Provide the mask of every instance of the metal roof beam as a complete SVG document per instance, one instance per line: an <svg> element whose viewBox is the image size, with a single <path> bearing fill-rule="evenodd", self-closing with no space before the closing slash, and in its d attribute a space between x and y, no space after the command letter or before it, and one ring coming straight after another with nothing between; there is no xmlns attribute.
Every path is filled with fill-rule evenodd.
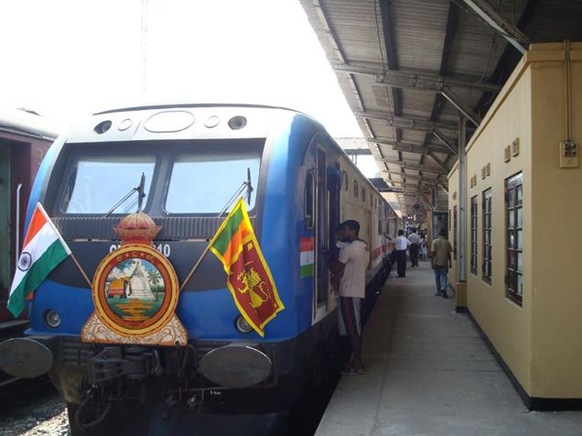
<svg viewBox="0 0 582 436"><path fill-rule="evenodd" d="M423 173L432 174L440 174L441 170L437 168L432 168L425 165L417 164L410 163L401 161L392 161L384 159L381 160L389 164L398 165L401 170L422 171ZM407 177L411 174L407 174L406 177Z"/></svg>
<svg viewBox="0 0 582 436"><path fill-rule="evenodd" d="M485 83L479 83L480 77L461 79L457 79L449 77L445 77L427 72L420 72L402 69L398 70L383 70L380 65L376 66L361 65L355 64L336 64L331 65L335 71L351 74L372 76L376 77L378 83L397 87L406 88L423 89L433 91L441 91L445 86L454 87L460 87L492 92L497 92L502 88L498 85Z"/></svg>
<svg viewBox="0 0 582 436"><path fill-rule="evenodd" d="M438 158L434 152L430 151L427 154L442 168L448 173L450 170L445 163Z"/></svg>
<svg viewBox="0 0 582 436"><path fill-rule="evenodd" d="M353 113L357 117L386 122L390 126L397 128L412 130L431 131L438 128L457 131L458 127L456 123L448 123L427 121L423 119L412 117L398 117L393 114L388 112L370 111L358 111Z"/></svg>
<svg viewBox="0 0 582 436"><path fill-rule="evenodd" d="M367 141L370 142L379 144L392 146L392 150L399 151L417 153L426 153L429 149L438 152L446 153L451 152L449 148L438 145L432 144L425 144L397 141L391 139L385 138L367 138Z"/></svg>
<svg viewBox="0 0 582 436"><path fill-rule="evenodd" d="M450 143L447 139L445 135L436 128L432 130L432 134L444 144L448 148L450 152L454 153L457 156L458 152L457 148Z"/></svg>
<svg viewBox="0 0 582 436"><path fill-rule="evenodd" d="M470 108L466 108L464 105L457 101L457 100L450 90L441 90L440 93L455 107L464 115L476 126L478 127L482 120L480 116L475 113Z"/></svg>
<svg viewBox="0 0 582 436"><path fill-rule="evenodd" d="M478 15L482 20L497 31L512 45L524 55L527 51L527 46L530 42L529 38L515 26L510 22L498 11L485 0L453 0L462 6L468 7L472 11Z"/></svg>
<svg viewBox="0 0 582 436"><path fill-rule="evenodd" d="M361 148L354 149L344 148L343 150L346 154L351 156L352 155L358 156L363 155L371 155L372 153L373 152L369 149L365 149Z"/></svg>

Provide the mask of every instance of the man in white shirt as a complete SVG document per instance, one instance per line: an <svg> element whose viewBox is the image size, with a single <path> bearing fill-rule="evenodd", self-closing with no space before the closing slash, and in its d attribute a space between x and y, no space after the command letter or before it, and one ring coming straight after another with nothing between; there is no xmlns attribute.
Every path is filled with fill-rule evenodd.
<svg viewBox="0 0 582 436"><path fill-rule="evenodd" d="M415 232L417 231L413 229L411 233L408 237L408 239L410 242L409 252L410 254L411 267L418 267L418 257L420 245L420 236Z"/></svg>
<svg viewBox="0 0 582 436"><path fill-rule="evenodd" d="M370 257L367 244L359 238L360 224L354 220L348 220L339 225L339 237L341 242L346 243L340 250L339 258L331 267L335 276L340 276L339 291L339 324L340 334L349 336L352 352L351 358L342 374L347 375L364 374L364 368L361 355L361 324L360 317L362 304L365 297L365 277Z"/></svg>
<svg viewBox="0 0 582 436"><path fill-rule="evenodd" d="M396 253L397 269L397 277L405 277L406 273L406 252L411 242L404 236L404 231L400 229L398 232L398 236L395 238L394 243Z"/></svg>

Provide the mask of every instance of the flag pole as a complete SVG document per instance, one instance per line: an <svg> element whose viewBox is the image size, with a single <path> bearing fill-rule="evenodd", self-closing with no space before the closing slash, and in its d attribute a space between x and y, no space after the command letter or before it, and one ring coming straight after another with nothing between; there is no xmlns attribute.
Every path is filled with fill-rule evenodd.
<svg viewBox="0 0 582 436"><path fill-rule="evenodd" d="M44 216L47 222L52 229L55 233L63 246L72 259L78 269L86 281L90 289L92 288L92 282L91 282L83 269L68 245L48 215L44 208L40 202L38 202L37 205Z"/></svg>
<svg viewBox="0 0 582 436"><path fill-rule="evenodd" d="M92 282L91 282L83 269L73 253L71 251L71 257L73 261L86 281L90 289L92 288Z"/></svg>
<svg viewBox="0 0 582 436"><path fill-rule="evenodd" d="M197 270L202 261L210 249L210 242L206 247L189 273L185 279L180 287L179 291L181 292L184 288L187 283L188 283L192 276Z"/></svg>
<svg viewBox="0 0 582 436"><path fill-rule="evenodd" d="M190 271L182 283L179 290L181 292L197 270L210 249L210 243L211 239L208 244ZM239 187L235 193L227 202L224 208L220 212L217 216L218 219L231 205L239 194L242 193L243 189L248 186L248 182L243 182L243 184Z"/></svg>

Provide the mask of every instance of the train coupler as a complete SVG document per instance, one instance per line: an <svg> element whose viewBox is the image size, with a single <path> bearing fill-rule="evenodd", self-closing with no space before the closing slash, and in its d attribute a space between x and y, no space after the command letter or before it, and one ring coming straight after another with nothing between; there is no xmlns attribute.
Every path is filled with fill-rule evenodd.
<svg viewBox="0 0 582 436"><path fill-rule="evenodd" d="M155 350L148 350L135 347L131 347L124 350L122 347L105 347L101 352L89 360L88 371L88 381L92 384L97 384L117 379L123 377L134 380L142 380L151 375L160 376L163 372L158 354Z"/></svg>

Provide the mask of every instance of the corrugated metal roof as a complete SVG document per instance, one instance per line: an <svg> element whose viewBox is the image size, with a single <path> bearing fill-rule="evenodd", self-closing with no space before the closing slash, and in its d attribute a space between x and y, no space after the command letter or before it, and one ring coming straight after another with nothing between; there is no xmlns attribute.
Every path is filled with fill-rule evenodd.
<svg viewBox="0 0 582 436"><path fill-rule="evenodd" d="M465 113L468 138L471 135L530 43L582 39L582 1L576 0L337 0L300 0L336 74L349 105L356 116L371 152L379 164L384 179L399 196L404 214L412 213L412 206L419 203L426 204L432 192L441 197L446 195L448 173L457 159L459 121L461 113Z"/></svg>

